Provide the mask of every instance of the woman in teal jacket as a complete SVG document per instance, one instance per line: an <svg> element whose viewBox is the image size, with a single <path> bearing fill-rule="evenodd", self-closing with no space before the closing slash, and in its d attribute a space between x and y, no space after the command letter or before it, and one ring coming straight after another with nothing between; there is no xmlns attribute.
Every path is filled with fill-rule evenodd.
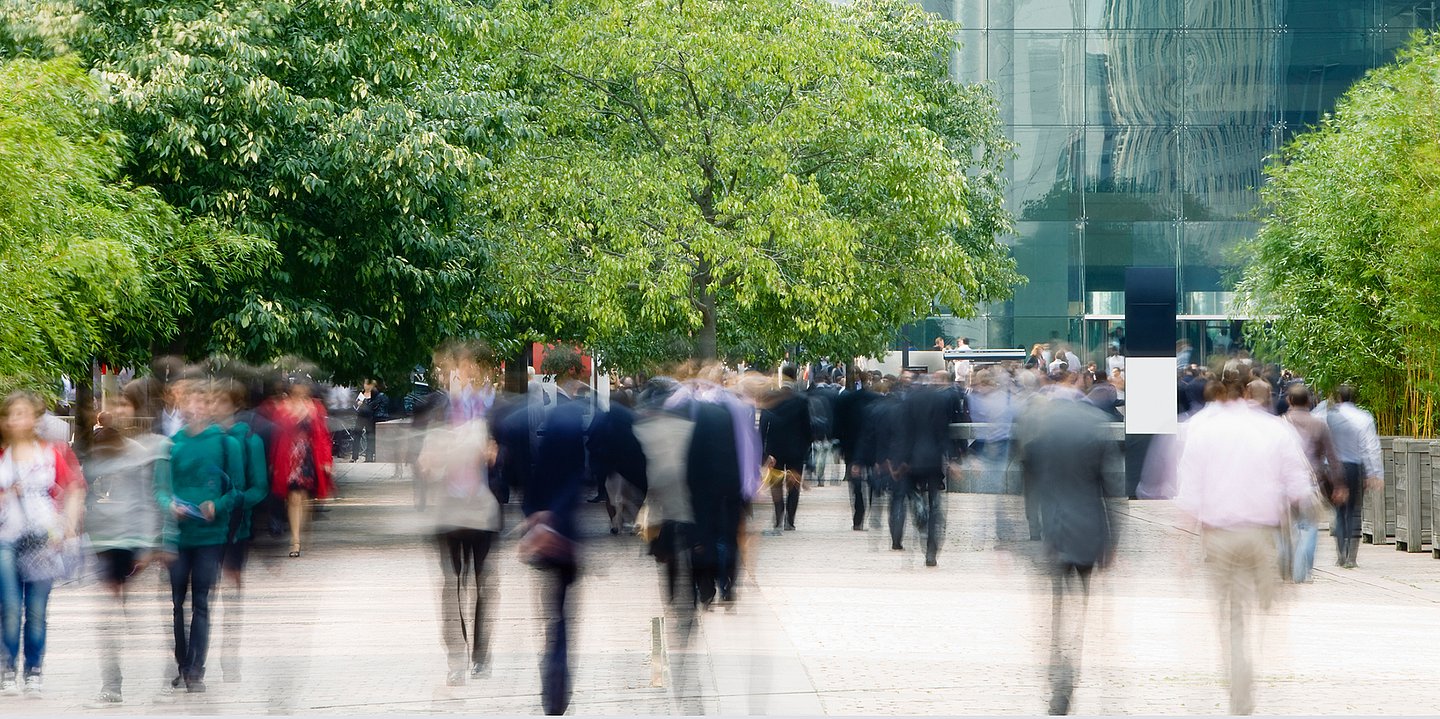
<svg viewBox="0 0 1440 719"><path fill-rule="evenodd" d="M210 596L217 583L225 547L231 531L230 514L243 506L244 471L243 450L239 442L213 423L208 383L201 380L188 380L181 389L187 424L173 438L169 475L156 475L156 496L165 518L162 542L168 555L173 607L173 624L178 675L170 682L173 691L183 686L190 692L205 692L204 677L210 630ZM187 633L184 610L187 593L191 594L192 614Z"/></svg>

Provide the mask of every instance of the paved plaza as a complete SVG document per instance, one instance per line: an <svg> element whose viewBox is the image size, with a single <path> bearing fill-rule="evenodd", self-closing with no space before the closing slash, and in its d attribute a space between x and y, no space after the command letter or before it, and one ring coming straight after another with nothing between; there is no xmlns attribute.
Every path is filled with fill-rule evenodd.
<svg viewBox="0 0 1440 719"><path fill-rule="evenodd" d="M1050 588L1029 557L1035 545L1013 540L1017 498L947 494L948 529L938 568L925 568L913 526L904 552L891 551L886 531L851 531L847 490L830 484L803 494L796 532L753 538L752 571L736 607L704 613L694 652L670 646L671 683L692 666L701 704L677 703L667 688L652 686L653 619L662 616L657 570L637 538L609 536L601 505L585 505L590 530L572 651L576 670L573 715L670 714L682 710L729 714L1033 714L1045 712ZM412 508L410 481L394 477L393 465L340 465L340 497L319 521L303 558L287 559L284 544L262 544L252 558L242 616L218 601L206 694L165 696L169 603L156 570L142 576L129 609L130 638L124 664L126 705L105 713L264 714L539 713L537 660L542 629L532 571L517 561L513 537L502 540L489 562L495 577L492 672L461 687L448 687L437 621L438 554L425 536L426 518ZM1259 714L1434 714L1440 703L1430 681L1440 669L1440 560L1364 545L1357 570L1336 569L1333 545L1322 535L1314 584L1286 587L1264 626L1256 695ZM1119 559L1094 583L1074 711L1085 714L1216 714L1226 710L1216 628L1194 534L1167 501L1122 504ZM52 604L44 699L0 698L0 714L78 714L99 688L97 629L103 621L100 587L92 581L57 588ZM221 659L238 637L238 665ZM505 515L513 528L519 508L512 504ZM997 548L997 515L1005 529Z"/></svg>

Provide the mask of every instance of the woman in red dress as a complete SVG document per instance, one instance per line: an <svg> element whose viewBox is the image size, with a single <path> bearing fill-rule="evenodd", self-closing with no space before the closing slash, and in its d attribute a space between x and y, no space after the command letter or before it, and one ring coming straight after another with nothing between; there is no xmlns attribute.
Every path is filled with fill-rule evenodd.
<svg viewBox="0 0 1440 719"><path fill-rule="evenodd" d="M266 414L276 426L270 459L272 494L286 503L291 535L290 557L300 557L302 530L310 499L329 497L333 491L333 449L327 425L327 414L323 403L314 398L308 378L293 378L285 394L270 401Z"/></svg>

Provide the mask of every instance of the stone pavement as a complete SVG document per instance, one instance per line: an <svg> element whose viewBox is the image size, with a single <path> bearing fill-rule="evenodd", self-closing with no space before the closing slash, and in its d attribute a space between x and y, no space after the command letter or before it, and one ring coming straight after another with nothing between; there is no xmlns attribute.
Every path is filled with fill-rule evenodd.
<svg viewBox="0 0 1440 719"><path fill-rule="evenodd" d="M586 505L589 540L572 651L576 670L573 714L670 714L682 709L728 714L1033 714L1045 711L1050 586L1027 557L1034 544L996 540L997 515L1006 531L1021 525L1016 498L949 493L946 540L938 568L925 568L913 526L904 552L891 552L886 531L851 531L847 490L830 484L803 494L797 532L754 538L753 570L736 608L705 613L694 653L672 648L672 664L695 667L703 703L676 704L667 689L651 687L652 618L661 616L657 570L636 538L607 535L601 505ZM165 697L169 599L156 569L142 576L129 609L130 637L124 665L126 704L105 714L530 714L539 712L537 660L542 633L532 571L516 560L514 538L504 538L489 561L496 578L491 675L450 689L437 627L438 554L425 536L426 518L412 508L409 480L395 478L393 465L340 465L341 497L317 523L303 558L287 559L284 544L266 542L255 550L238 630L234 603L218 602L206 694ZM1427 680L1440 672L1440 560L1364 545L1357 570L1335 569L1333 545L1322 535L1314 584L1287 587L1265 626L1257 686L1258 712L1273 714L1431 714L1440 706ZM1122 545L1116 565L1095 580L1074 711L1080 714L1216 714L1227 708L1215 624L1193 534L1166 502L1129 502L1120 508ZM77 714L99 688L96 633L102 622L100 587L84 581L57 588L51 603L45 699L0 698L0 715ZM239 638L239 667L222 668L222 646ZM518 515L513 505L506 510L510 527Z"/></svg>

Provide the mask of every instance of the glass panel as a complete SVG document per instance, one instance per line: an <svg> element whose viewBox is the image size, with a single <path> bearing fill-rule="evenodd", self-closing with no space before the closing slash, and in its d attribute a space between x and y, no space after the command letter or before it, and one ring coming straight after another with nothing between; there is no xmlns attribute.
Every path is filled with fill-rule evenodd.
<svg viewBox="0 0 1440 719"><path fill-rule="evenodd" d="M1266 126L1221 126L1217 127L1189 127L1180 134L1183 199L1182 212L1186 220L1249 219L1259 202L1258 190L1264 182L1263 170L1265 158L1273 152L1273 133Z"/></svg>
<svg viewBox="0 0 1440 719"><path fill-rule="evenodd" d="M1099 84L1089 95L1096 97L1101 105L1087 109L1087 121L1095 123L1126 125L1161 126L1178 124L1181 113L1182 80L1178 33L1171 31L1147 31L1135 32L1101 31L1087 34L1086 56L1092 59L1086 65L1101 70L1087 75L1086 80Z"/></svg>
<svg viewBox="0 0 1440 719"><path fill-rule="evenodd" d="M1284 2L1284 0L1246 0L1242 2L1223 2L1212 0L1197 0L1186 4L1183 13L1185 27L1193 29L1268 30L1278 28L1287 20L1288 8L1297 4ZM1325 6L1331 3L1309 1L1299 4ZM1367 3L1346 2L1347 5L1363 5Z"/></svg>
<svg viewBox="0 0 1440 719"><path fill-rule="evenodd" d="M1440 4L1432 0L1379 0L1376 4L1376 17L1375 27L1384 27L1390 32L1398 32L1404 37L1408 37L1410 30L1435 28L1440 20Z"/></svg>
<svg viewBox="0 0 1440 719"><path fill-rule="evenodd" d="M1097 167L1098 173L1084 177L1084 201L1085 217L1092 222L1149 221L1167 221L1179 218L1180 204L1178 133L1172 127L1116 127L1103 129L1099 140L1089 137L1085 146L1088 156L1100 155L1098 161L1087 158L1084 166L1088 172Z"/></svg>
<svg viewBox="0 0 1440 719"><path fill-rule="evenodd" d="M1156 266L1175 265L1179 224L1168 222L1131 222L1097 223L1086 223L1084 235L1084 284L1086 292L1123 292L1125 288L1125 269L1132 266Z"/></svg>
<svg viewBox="0 0 1440 719"><path fill-rule="evenodd" d="M1306 0L1302 2L1287 2L1283 22L1291 31L1340 30L1363 30L1376 26L1376 0Z"/></svg>
<svg viewBox="0 0 1440 719"><path fill-rule="evenodd" d="M1279 108L1277 93L1282 77L1281 51L1285 34L1271 32L1188 31L1181 36L1180 49L1184 65L1184 118L1188 125L1241 125L1264 126L1277 121Z"/></svg>
<svg viewBox="0 0 1440 719"><path fill-rule="evenodd" d="M1181 297L1186 300L1181 307L1182 313L1213 314L1188 299L1194 293L1232 292L1246 258L1236 256L1236 248L1242 241L1253 237L1261 225L1255 222L1187 222L1183 224L1180 269Z"/></svg>
<svg viewBox="0 0 1440 719"><path fill-rule="evenodd" d="M1284 71L1284 86L1281 96L1281 117L1289 134L1298 132L1318 123L1322 115L1333 110L1335 100L1370 68L1375 55L1370 38L1364 32L1330 33L1292 32L1286 34L1289 45L1289 59Z"/></svg>
<svg viewBox="0 0 1440 719"><path fill-rule="evenodd" d="M963 28L979 30L989 27L987 8L987 0L953 0L953 20L960 23Z"/></svg>
<svg viewBox="0 0 1440 719"><path fill-rule="evenodd" d="M1080 231L1075 222L1021 222L1016 224L1016 234L1013 239L1012 252L1023 272L1027 275L1029 282L1017 288L1009 304L1016 318L1066 316L1070 314L1075 300L1079 300L1079 255Z"/></svg>
<svg viewBox="0 0 1440 719"><path fill-rule="evenodd" d="M1018 29L1043 29L1060 30L1083 29L1086 25L1087 0L1003 0L990 3L991 22L999 26L1009 26Z"/></svg>
<svg viewBox="0 0 1440 719"><path fill-rule="evenodd" d="M976 30L961 30L956 38L960 45L959 49L952 55L952 76L958 83L969 84L990 81L988 61L988 32ZM993 88L998 100L1000 96L999 87Z"/></svg>
<svg viewBox="0 0 1440 719"><path fill-rule="evenodd" d="M1083 104L1084 73L1080 55L1085 35L1081 32L1053 33L1029 32L1000 33L991 34L989 50L990 68L1000 100L1003 121L1013 125L1078 125L1084 117Z"/></svg>
<svg viewBox="0 0 1440 719"><path fill-rule="evenodd" d="M1007 166L1006 206L1019 221L1066 221L1079 219L1083 214L1078 162L1083 153L1083 133L1077 128L1022 128L1011 129L1007 133L1017 144L1017 156Z"/></svg>
<svg viewBox="0 0 1440 719"><path fill-rule="evenodd" d="M1101 30L1139 30L1179 28L1182 24L1184 0L1088 0L1087 18L1090 22L1089 27Z"/></svg>

